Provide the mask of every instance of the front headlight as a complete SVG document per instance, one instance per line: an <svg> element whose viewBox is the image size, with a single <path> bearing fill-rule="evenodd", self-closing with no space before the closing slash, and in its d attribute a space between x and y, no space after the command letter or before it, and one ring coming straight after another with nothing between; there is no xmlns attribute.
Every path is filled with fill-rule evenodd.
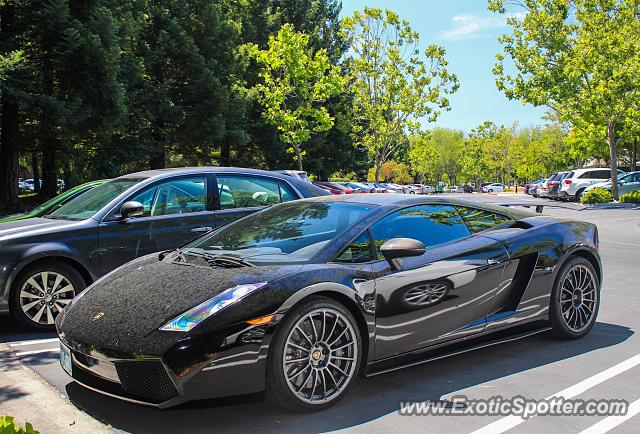
<svg viewBox="0 0 640 434"><path fill-rule="evenodd" d="M185 312L161 327L160 330L184 332L189 331L203 321L229 305L235 303L254 291L267 284L267 282L259 282L255 283L239 285L229 288L212 298L196 306Z"/></svg>

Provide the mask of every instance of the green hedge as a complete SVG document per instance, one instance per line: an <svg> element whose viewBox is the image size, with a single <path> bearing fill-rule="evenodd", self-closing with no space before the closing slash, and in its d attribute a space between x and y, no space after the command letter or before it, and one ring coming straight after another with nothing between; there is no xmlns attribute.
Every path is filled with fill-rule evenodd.
<svg viewBox="0 0 640 434"><path fill-rule="evenodd" d="M638 190L622 195L620 199L620 202L629 203L633 203L640 204L640 190Z"/></svg>
<svg viewBox="0 0 640 434"><path fill-rule="evenodd" d="M39 434L39 432L33 429L33 427L30 423L26 423L24 428L15 424L13 417L7 415L3 416L0 416L0 434Z"/></svg>
<svg viewBox="0 0 640 434"><path fill-rule="evenodd" d="M608 203L613 201L613 196L609 191L604 188L595 188L587 192L582 196L581 201L584 204L589 204Z"/></svg>

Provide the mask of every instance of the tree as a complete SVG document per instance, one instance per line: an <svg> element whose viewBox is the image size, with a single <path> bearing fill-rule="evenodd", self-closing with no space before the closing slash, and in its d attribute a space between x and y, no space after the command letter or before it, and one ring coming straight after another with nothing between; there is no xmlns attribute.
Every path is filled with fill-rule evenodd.
<svg viewBox="0 0 640 434"><path fill-rule="evenodd" d="M379 175L382 182L389 182L400 183L402 184L414 181L409 173L409 169L406 164L392 160L388 160L380 167ZM375 168L369 169L367 180L370 182L375 181Z"/></svg>
<svg viewBox="0 0 640 434"><path fill-rule="evenodd" d="M635 118L640 108L640 38L640 12L637 0L522 0L526 12L523 18L512 16L506 20L513 29L513 34L501 37L504 53L511 58L517 70L517 75L510 75L504 66L505 56L499 53L494 71L498 88L508 96L538 106L549 106L563 119L578 127L590 126L606 133L612 174L612 194L618 199L617 178L617 146L621 136L616 132L619 127ZM489 0L490 10L506 14L507 0Z"/></svg>
<svg viewBox="0 0 640 434"><path fill-rule="evenodd" d="M292 25L285 23L275 37L270 37L268 50L261 50L254 44L248 45L249 53L261 66L260 76L264 82L256 84L255 89L259 101L264 107L263 116L268 122L277 127L281 134L281 140L292 147L287 151L293 151L300 170L303 170L302 159L305 153L301 146L311 138L312 133L330 130L333 125L333 120L324 104L328 98L339 93L342 88L343 80L338 67L330 64L326 50L321 49L311 54L309 48L309 36L295 31Z"/></svg>
<svg viewBox="0 0 640 434"><path fill-rule="evenodd" d="M365 7L364 10L344 19L342 32L351 47L348 65L350 72L349 79L354 98L354 116L353 133L357 144L367 149L373 157L376 171L375 179L378 183L381 165L391 157L398 146L404 143L410 130L416 128L418 120L424 117L428 122L435 121L442 109L447 110L449 106L447 95L456 91L458 87L457 77L447 70L445 51L441 46L429 45L421 56L419 35L393 11Z"/></svg>

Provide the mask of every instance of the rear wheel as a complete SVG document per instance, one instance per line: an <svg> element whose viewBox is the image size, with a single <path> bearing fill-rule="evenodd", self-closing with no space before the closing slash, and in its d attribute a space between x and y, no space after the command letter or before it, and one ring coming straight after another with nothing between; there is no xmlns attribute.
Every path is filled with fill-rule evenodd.
<svg viewBox="0 0 640 434"><path fill-rule="evenodd" d="M576 202L580 202L585 190L584 188L582 189L581 189L576 192L575 199Z"/></svg>
<svg viewBox="0 0 640 434"><path fill-rule="evenodd" d="M600 284L597 273L592 264L583 257L573 257L564 264L557 278L551 295L550 310L550 321L553 335L562 339L576 339L586 335L595 323L600 303Z"/></svg>
<svg viewBox="0 0 640 434"><path fill-rule="evenodd" d="M332 405L342 398L354 380L359 370L361 359L361 339L355 319L343 305L329 298L323 297L312 297L300 303L279 325L270 347L267 372L267 397L276 403L295 411L309 411L322 409Z"/></svg>
<svg viewBox="0 0 640 434"><path fill-rule="evenodd" d="M77 270L67 264L55 261L48 261L29 266L22 271L12 286L10 297L11 311L13 317L21 323L31 328L42 330L53 330L56 317L86 285L83 278Z"/></svg>

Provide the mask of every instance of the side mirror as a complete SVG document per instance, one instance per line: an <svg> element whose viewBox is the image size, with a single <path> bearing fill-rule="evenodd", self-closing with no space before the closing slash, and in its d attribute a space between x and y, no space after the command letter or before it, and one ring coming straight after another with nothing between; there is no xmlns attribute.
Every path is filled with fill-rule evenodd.
<svg viewBox="0 0 640 434"><path fill-rule="evenodd" d="M125 220L134 217L140 217L144 215L144 208L142 204L138 202L134 201L127 201L121 206L120 210L121 220Z"/></svg>
<svg viewBox="0 0 640 434"><path fill-rule="evenodd" d="M385 242L380 249L382 254L394 270L400 270L402 266L401 258L420 256L425 253L426 249L425 245L419 240L408 238L394 238Z"/></svg>

